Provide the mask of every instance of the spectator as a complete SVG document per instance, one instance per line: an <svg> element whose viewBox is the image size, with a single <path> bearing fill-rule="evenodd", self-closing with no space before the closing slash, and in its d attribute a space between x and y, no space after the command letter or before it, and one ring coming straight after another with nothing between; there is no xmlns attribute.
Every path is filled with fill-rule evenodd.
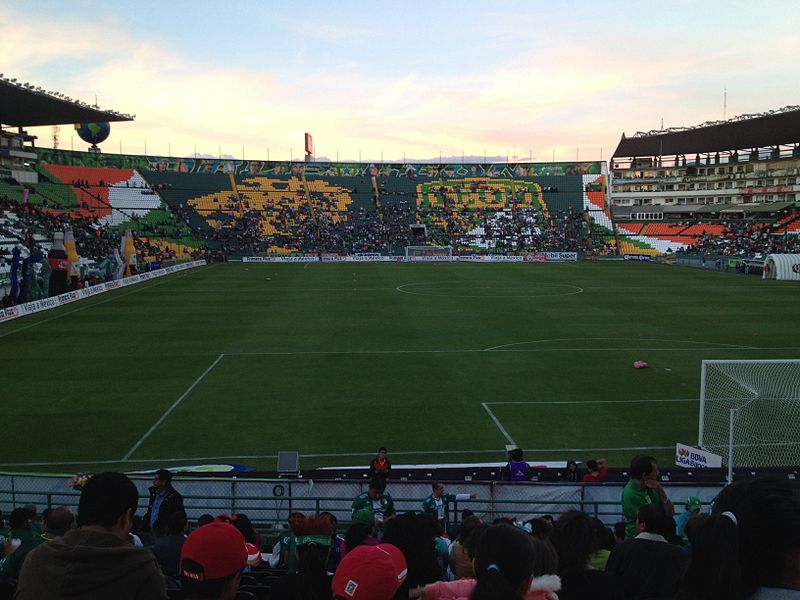
<svg viewBox="0 0 800 600"><path fill-rule="evenodd" d="M509 453L509 462L505 465L501 471L501 475L504 480L515 481L526 481L530 480L530 466L523 458L523 450L519 448L514 448Z"/></svg>
<svg viewBox="0 0 800 600"><path fill-rule="evenodd" d="M327 519L330 524L331 530L331 548L327 568L328 572L335 572L342 557L342 551L344 544L344 538L338 534L338 519L330 512L324 511L319 514L319 518Z"/></svg>
<svg viewBox="0 0 800 600"><path fill-rule="evenodd" d="M291 512L287 524L288 531L279 538L278 542L274 545L272 553L268 560L270 567L275 568L286 568L288 573L292 573L296 571L297 559L295 548L295 536L291 529L291 523L293 519L304 517L303 513L297 512Z"/></svg>
<svg viewBox="0 0 800 600"><path fill-rule="evenodd" d="M353 516L351 524L346 533L344 543L341 550L341 559L351 550L361 545L376 545L380 542L374 537L375 529L375 520L374 515L370 509L361 509Z"/></svg>
<svg viewBox="0 0 800 600"><path fill-rule="evenodd" d="M586 513L572 509L562 514L554 526L552 541L558 555L558 574L561 579L562 588L558 595L560 600L581 600L588 598L599 600L617 600L622 598L621 589L617 584L616 577L612 574L594 569L589 565L590 557L599 549L592 520Z"/></svg>
<svg viewBox="0 0 800 600"><path fill-rule="evenodd" d="M613 530L615 541L615 546L621 544L625 539L625 533L627 525L626 521L619 521L614 524Z"/></svg>
<svg viewBox="0 0 800 600"><path fill-rule="evenodd" d="M710 514L706 513L699 513L699 514L689 519L684 528L684 544L681 549L687 558L691 557L692 544L697 532L705 521L710 518Z"/></svg>
<svg viewBox="0 0 800 600"><path fill-rule="evenodd" d="M292 529L296 536L296 549L298 557L298 572L286 574L271 585L270 592L270 600L321 600L330 599L332 578L326 568L331 547L331 538L333 531L330 520L323 517L305 517L294 519L291 524Z"/></svg>
<svg viewBox="0 0 800 600"><path fill-rule="evenodd" d="M36 505L32 503L27 503L23 507L27 514L28 519L30 523L31 529L34 533L38 534L42 533L42 528L40 522L37 521L37 510Z"/></svg>
<svg viewBox="0 0 800 600"><path fill-rule="evenodd" d="M43 542L42 537L32 530L31 513L27 507L13 509L9 518L9 528L3 532L5 539L3 543L3 557L0 561L0 579L5 580L18 578L22 566L29 552Z"/></svg>
<svg viewBox="0 0 800 600"><path fill-rule="evenodd" d="M568 482L577 482L581 481L581 477L580 472L578 469L578 464L574 461L571 460L566 462L566 470L563 475L564 480Z"/></svg>
<svg viewBox="0 0 800 600"><path fill-rule="evenodd" d="M537 518L531 519L527 522L531 528L531 535L535 538L545 541L549 541L552 535L554 527L553 524L552 517L548 518L539 517Z"/></svg>
<svg viewBox="0 0 800 600"><path fill-rule="evenodd" d="M676 535L683 539L685 532L685 527L688 521L699 513L702 507L702 502L697 496L690 496L684 506L686 510L680 514L676 520Z"/></svg>
<svg viewBox="0 0 800 600"><path fill-rule="evenodd" d="M526 600L558 600L557 592L561 589L561 578L557 575L558 565L558 558L556 550L550 542L536 537L531 538L534 549L533 579Z"/></svg>
<svg viewBox="0 0 800 600"><path fill-rule="evenodd" d="M261 536L254 528L249 518L246 514L238 513L231 520L231 524L239 530L244 537L246 542L252 544L258 548L260 548L261 542Z"/></svg>
<svg viewBox="0 0 800 600"><path fill-rule="evenodd" d="M781 477L763 477L734 483L723 490L717 497L710 516L701 515L695 531L691 531L692 557L679 598L685 600L776 600L800 597L800 484Z"/></svg>
<svg viewBox="0 0 800 600"><path fill-rule="evenodd" d="M79 528L68 531L63 537L39 546L29 554L21 570L16 598L20 600L60 599L87 600L100 598L141 599L166 598L164 579L153 554L148 550L131 545L127 538L138 501L138 493L132 481L121 473L108 472L95 475L86 483L80 497L77 516Z"/></svg>
<svg viewBox="0 0 800 600"><path fill-rule="evenodd" d="M435 545L436 532L429 517L420 514L406 513L388 520L382 542L394 545L400 549L406 559L408 571L406 585L411 588L437 581L441 575L440 567L437 561Z"/></svg>
<svg viewBox="0 0 800 600"><path fill-rule="evenodd" d="M451 546L450 551L450 565L451 571L456 579L469 578L474 578L474 569L472 563L473 556L469 553L468 546L474 531L478 529L482 522L478 517L470 516L462 522L458 538Z"/></svg>
<svg viewBox="0 0 800 600"><path fill-rule="evenodd" d="M147 511L143 520L142 531L151 531L157 534L159 529L165 527L170 515L176 512L185 511L181 494L172 486L172 473L165 469L159 469L154 476L153 485L149 489L150 495Z"/></svg>
<svg viewBox="0 0 800 600"><path fill-rule="evenodd" d="M177 578L180 574L180 570L179 561L183 545L186 539L186 532L188 528L188 521L184 511L179 511L171 514L167 521L165 535L156 538L152 550L164 574Z"/></svg>
<svg viewBox="0 0 800 600"><path fill-rule="evenodd" d="M214 522L199 528L190 534L184 543L180 557L181 580L184 600L204 600L208 599L233 600L239 587L242 572L247 564L248 554L242 534L228 522Z"/></svg>
<svg viewBox="0 0 800 600"><path fill-rule="evenodd" d="M437 519L435 515L423 513L419 517L424 520L425 518L434 532L434 552L436 560L440 570L440 580L449 580L453 578L450 568L450 550L452 543L444 530L442 522Z"/></svg>
<svg viewBox="0 0 800 600"><path fill-rule="evenodd" d="M212 514L204 513L197 519L197 528L201 527L210 523L214 522L214 518Z"/></svg>
<svg viewBox="0 0 800 600"><path fill-rule="evenodd" d="M353 516L358 511L365 508L371 510L379 527L387 517L394 515L394 504L391 495L385 491L386 487L386 479L380 476L376 476L371 479L368 490L355 498L352 504L352 512Z"/></svg>
<svg viewBox="0 0 800 600"><path fill-rule="evenodd" d="M666 516L660 506L650 504L640 507L636 524L639 532L635 538L624 542L612 551L605 570L616 574L624 589L625 600L667 599L672 598L677 591L685 566L685 557L679 548L668 543L665 537L672 526L670 517Z"/></svg>
<svg viewBox="0 0 800 600"><path fill-rule="evenodd" d="M440 600L462 598L480 599L539 600L557 600L555 593L560 587L560 579L553 574L558 560L550 544L532 538L516 527L506 524L488 526L478 542L474 561L478 579L470 578L447 582L436 582L411 591L408 597L429 600Z"/></svg>
<svg viewBox="0 0 800 600"><path fill-rule="evenodd" d="M598 550L594 553L590 559L590 565L597 570L606 570L606 565L609 557L616 544L613 532L608 528L598 518L592 518L592 522L594 526L596 539L598 544Z"/></svg>
<svg viewBox="0 0 800 600"><path fill-rule="evenodd" d="M583 483L595 483L607 481L608 471L607 460L604 458L600 458L595 460L589 460L586 462L587 472L583 475L582 480Z"/></svg>
<svg viewBox="0 0 800 600"><path fill-rule="evenodd" d="M659 472L655 458L647 455L637 455L632 460L630 467L630 479L623 489L622 498L622 508L626 523L625 539L631 539L637 535L636 520L640 508L646 504L653 504L662 506L666 516L672 516L675 512L672 504L658 480Z"/></svg>
<svg viewBox="0 0 800 600"><path fill-rule="evenodd" d="M408 571L404 555L398 548L390 544L381 544L376 546L360 546L344 557L332 581L332 592L335 600L391 600L397 591L405 582Z"/></svg>
<svg viewBox="0 0 800 600"><path fill-rule="evenodd" d="M47 514L46 519L43 511L43 527L44 531L43 536L46 541L50 541L62 537L69 531L75 527L75 515L69 507L63 506L50 510Z"/></svg>
<svg viewBox="0 0 800 600"><path fill-rule="evenodd" d="M380 447L376 456L371 460L369 467L369 473L371 478L373 478L377 475L383 476L387 480L391 473L391 463L387 456L388 451L386 447Z"/></svg>
<svg viewBox="0 0 800 600"><path fill-rule="evenodd" d="M449 503L460 500L467 500L476 498L475 493L463 494L444 494L445 486L440 482L436 481L432 483L432 494L425 499L422 503L422 512L428 514L434 515L441 524L445 532L450 522L449 515Z"/></svg>
<svg viewBox="0 0 800 600"><path fill-rule="evenodd" d="M143 522L142 517L138 515L134 515L132 527L128 537L129 541L136 546L140 547L144 547L143 543L139 535Z"/></svg>

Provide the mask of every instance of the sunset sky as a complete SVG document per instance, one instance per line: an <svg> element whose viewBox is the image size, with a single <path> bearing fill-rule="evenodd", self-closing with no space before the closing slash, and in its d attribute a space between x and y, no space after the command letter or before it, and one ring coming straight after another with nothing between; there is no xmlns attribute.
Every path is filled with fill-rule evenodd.
<svg viewBox="0 0 800 600"><path fill-rule="evenodd" d="M197 153L275 160L301 156L304 131L314 134L317 155L334 159L393 160L467 155L514 156L542 161L609 158L622 133L685 125L723 118L723 90L727 87L727 117L799 104L800 4L797 0L629 2L563 0L559 2L385 1L228 2L38 0L0 3L0 73L77 99L137 115L134 123L112 124L111 137L101 146L104 152L145 153L184 156ZM87 148L68 123L61 127L61 148ZM52 145L50 128L30 128L44 148Z"/></svg>

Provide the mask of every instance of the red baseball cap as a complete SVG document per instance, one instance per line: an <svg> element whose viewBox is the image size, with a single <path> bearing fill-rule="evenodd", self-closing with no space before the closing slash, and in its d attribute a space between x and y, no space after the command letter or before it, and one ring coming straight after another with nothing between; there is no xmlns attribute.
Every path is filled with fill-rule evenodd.
<svg viewBox="0 0 800 600"><path fill-rule="evenodd" d="M407 565L403 554L396 546L389 544L380 544L376 546L361 545L348 552L337 568L332 584L333 595L350 600L390 600L407 577Z"/></svg>
<svg viewBox="0 0 800 600"><path fill-rule="evenodd" d="M184 542L180 555L181 573L187 578L199 581L221 579L241 571L247 565L248 555L244 538L240 531L230 524L225 522L212 522L193 531ZM189 559L201 566L201 570L197 571L184 565L184 559Z"/></svg>

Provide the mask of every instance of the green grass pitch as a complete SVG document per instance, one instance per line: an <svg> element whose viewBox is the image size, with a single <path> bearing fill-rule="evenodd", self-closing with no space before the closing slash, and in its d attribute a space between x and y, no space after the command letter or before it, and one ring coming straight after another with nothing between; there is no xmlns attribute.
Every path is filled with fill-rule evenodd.
<svg viewBox="0 0 800 600"><path fill-rule="evenodd" d="M273 470L278 450L300 450L302 468L329 465L365 465L378 446L386 444L395 463L503 462L503 447L512 440L525 449L528 460L608 458L613 466L625 466L633 454L647 451L670 465L675 442L697 443L701 359L797 358L796 315L799 286L731 274L643 264L582 262L561 264L211 264L0 325L4 446L0 469L67 473L105 468L126 469L230 461ZM635 370L631 365L637 358L649 362L649 369Z"/></svg>

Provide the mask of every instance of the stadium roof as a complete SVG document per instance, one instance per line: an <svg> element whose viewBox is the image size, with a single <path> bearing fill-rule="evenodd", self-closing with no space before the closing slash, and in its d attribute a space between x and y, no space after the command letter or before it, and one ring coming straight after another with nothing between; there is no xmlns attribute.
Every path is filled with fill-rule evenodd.
<svg viewBox="0 0 800 600"><path fill-rule="evenodd" d="M133 121L133 116L113 111L102 110L53 92L49 92L29 84L22 84L13 79L0 78L0 124L17 127L74 124L92 122Z"/></svg>
<svg viewBox="0 0 800 600"><path fill-rule="evenodd" d="M703 124L693 128L674 128L669 130L638 133L632 137L626 137L624 133L612 157L641 157L675 155L684 155L761 148L800 142L800 107L794 106L757 115L744 115L730 120Z"/></svg>

